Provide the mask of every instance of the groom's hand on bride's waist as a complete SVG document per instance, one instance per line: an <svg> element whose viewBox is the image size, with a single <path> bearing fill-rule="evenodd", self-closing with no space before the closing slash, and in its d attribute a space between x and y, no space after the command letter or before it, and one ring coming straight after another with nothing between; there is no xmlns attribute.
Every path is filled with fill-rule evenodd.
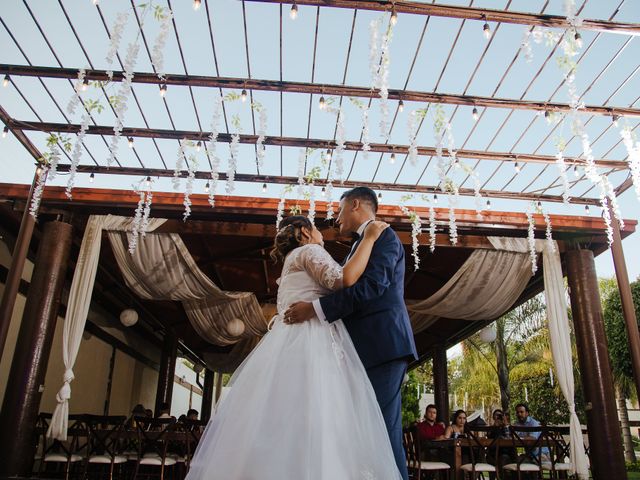
<svg viewBox="0 0 640 480"><path fill-rule="evenodd" d="M296 302L289 306L289 308L285 311L284 316L284 323L289 324L294 324L301 323L310 319L315 315L313 304L309 302Z"/></svg>

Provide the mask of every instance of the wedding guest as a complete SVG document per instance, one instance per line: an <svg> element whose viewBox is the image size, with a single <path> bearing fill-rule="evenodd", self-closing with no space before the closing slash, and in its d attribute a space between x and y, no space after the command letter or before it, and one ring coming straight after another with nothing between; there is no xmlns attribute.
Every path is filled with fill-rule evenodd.
<svg viewBox="0 0 640 480"><path fill-rule="evenodd" d="M445 432L445 426L443 422L436 422L437 414L437 409L435 405L431 404L426 407L423 421L416 424L416 428L419 440L426 440L428 441L435 440L439 437L443 436Z"/></svg>
<svg viewBox="0 0 640 480"><path fill-rule="evenodd" d="M524 403L519 403L516 407L516 421L514 426L535 427L540 427L541 423L532 416L530 414L528 406ZM537 458L541 455L543 456L542 461L549 456L549 451L547 447L530 450L526 454L527 456L533 459L533 457ZM522 438L534 438L536 439L540 437L541 433L540 431L535 431L533 432L518 432L518 435Z"/></svg>
<svg viewBox="0 0 640 480"><path fill-rule="evenodd" d="M146 417L149 418L153 418L153 411L150 409L146 409L145 412Z"/></svg>
<svg viewBox="0 0 640 480"><path fill-rule="evenodd" d="M495 409L492 414L492 429L487 433L487 437L491 439L507 439L511 438L509 427L509 422L508 418L501 409ZM517 457L516 449L512 447L501 447L497 450L499 454L493 449L487 453L487 457L488 463L499 467L516 461ZM495 475L490 475L490 478L495 478Z"/></svg>
<svg viewBox="0 0 640 480"><path fill-rule="evenodd" d="M462 436L466 434L466 422L467 418L465 410L457 410L452 417L452 424L447 427L443 435L437 439L445 439L456 438Z"/></svg>
<svg viewBox="0 0 640 480"><path fill-rule="evenodd" d="M199 413L197 410L193 409L189 409L187 412L186 416L187 420L197 421L198 419Z"/></svg>
<svg viewBox="0 0 640 480"><path fill-rule="evenodd" d="M146 416L146 412L144 407L142 404L139 404L135 405L131 412L131 416L127 421L127 427L135 429L136 427L136 422L135 418L138 417L144 417Z"/></svg>
<svg viewBox="0 0 640 480"><path fill-rule="evenodd" d="M156 418L173 418L170 414L170 406L167 402L163 402L160 407L160 411L158 417Z"/></svg>

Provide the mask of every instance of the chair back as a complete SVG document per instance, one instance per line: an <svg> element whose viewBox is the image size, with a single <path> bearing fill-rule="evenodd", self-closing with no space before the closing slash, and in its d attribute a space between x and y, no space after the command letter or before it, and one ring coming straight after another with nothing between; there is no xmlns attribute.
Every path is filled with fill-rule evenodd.
<svg viewBox="0 0 640 480"><path fill-rule="evenodd" d="M543 434L544 427L528 427L513 425L509 427L514 447L518 450L524 450L527 455L520 455L517 461L518 469L524 463L534 464L541 468L541 450L542 446L545 442L545 438Z"/></svg>
<svg viewBox="0 0 640 480"><path fill-rule="evenodd" d="M125 416L109 416L85 415L84 420L87 428L89 444L88 449L88 455L103 455L107 456L113 460L117 454L121 451L121 435L124 429Z"/></svg>
<svg viewBox="0 0 640 480"><path fill-rule="evenodd" d="M403 433L403 442L405 450L407 466L409 473L413 479L420 480L421 468L419 447L419 443L416 438L414 432L411 430L405 430Z"/></svg>
<svg viewBox="0 0 640 480"><path fill-rule="evenodd" d="M50 453L55 453L63 455L70 461L73 455L79 455L83 457L86 455L88 444L88 435L85 423L85 415L79 414L70 414L68 417L69 426L67 432L67 440L63 441L55 439L50 442L46 439L46 446L43 452L43 458ZM44 413L40 415L40 422L48 428L52 415ZM44 434L46 437L46 430Z"/></svg>
<svg viewBox="0 0 640 480"><path fill-rule="evenodd" d="M491 438L481 435L481 431L469 429L466 432L466 437L469 443L470 459L472 464L474 465L478 463L487 463L487 458L498 458L499 436Z"/></svg>
<svg viewBox="0 0 640 480"><path fill-rule="evenodd" d="M157 418L135 417L136 422L138 443L138 455L140 459L146 454L154 454L161 458L163 466L167 456L169 444L172 439L172 434L175 430L176 419L172 417L168 418Z"/></svg>

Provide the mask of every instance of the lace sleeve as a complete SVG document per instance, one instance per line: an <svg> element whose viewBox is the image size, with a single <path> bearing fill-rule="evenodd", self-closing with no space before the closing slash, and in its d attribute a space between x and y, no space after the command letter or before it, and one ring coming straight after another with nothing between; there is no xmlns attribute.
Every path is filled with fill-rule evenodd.
<svg viewBox="0 0 640 480"><path fill-rule="evenodd" d="M331 290L338 290L342 288L343 273L342 268L329 254L322 246L315 244L311 244L302 248L297 260L302 268L318 282L322 286Z"/></svg>

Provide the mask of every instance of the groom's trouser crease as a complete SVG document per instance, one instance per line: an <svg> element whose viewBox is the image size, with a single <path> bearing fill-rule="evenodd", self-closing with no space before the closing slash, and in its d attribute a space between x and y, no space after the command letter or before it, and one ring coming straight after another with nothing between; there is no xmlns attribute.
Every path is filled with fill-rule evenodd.
<svg viewBox="0 0 640 480"><path fill-rule="evenodd" d="M401 359L392 361L366 369L382 412L391 443L396 463L402 475L403 479L407 480L408 476L405 453L403 448L402 435L401 392L402 382L407 369L407 361Z"/></svg>

